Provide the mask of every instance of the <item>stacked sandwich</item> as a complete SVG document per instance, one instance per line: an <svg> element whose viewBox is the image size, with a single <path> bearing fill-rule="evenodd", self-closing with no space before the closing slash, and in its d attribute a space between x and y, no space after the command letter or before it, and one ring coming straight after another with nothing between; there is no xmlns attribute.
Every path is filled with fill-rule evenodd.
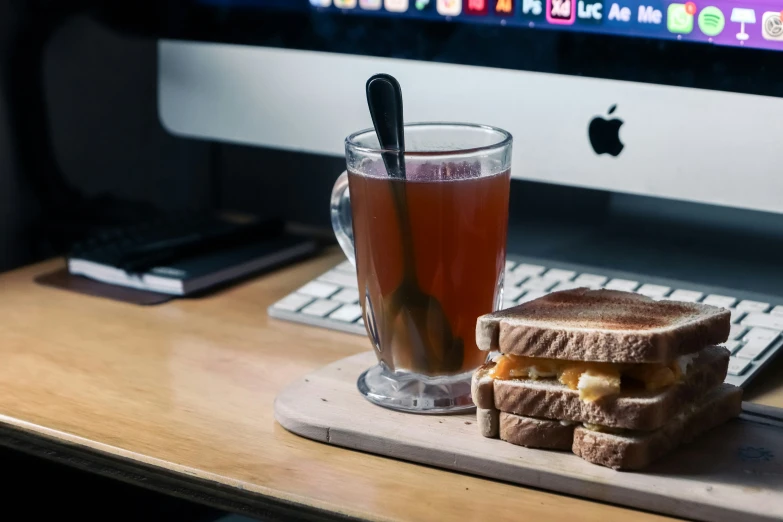
<svg viewBox="0 0 783 522"><path fill-rule="evenodd" d="M501 352L473 374L473 399L477 407L477 420L482 435L533 448L570 450L590 462L618 469L640 469L683 443L741 413L741 389L724 383L729 359L728 349L716 345L726 341L730 330L730 311L702 304L654 300L637 294L606 290L577 289L553 293L522 305L480 317L477 326L477 342L480 349Z"/></svg>

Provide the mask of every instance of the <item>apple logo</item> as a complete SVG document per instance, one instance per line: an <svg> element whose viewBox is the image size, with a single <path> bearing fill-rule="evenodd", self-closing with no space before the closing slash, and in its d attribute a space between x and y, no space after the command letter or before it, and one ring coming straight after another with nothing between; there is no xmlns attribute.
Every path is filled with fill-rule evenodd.
<svg viewBox="0 0 783 522"><path fill-rule="evenodd" d="M608 120L599 116L597 116L591 120L588 130L588 134L591 145L595 152L599 155L606 153L615 157L619 155L624 148L624 144L620 140L619 135L620 127L624 124L623 120L616 118ZM615 104L608 110L608 115L613 114L618 106Z"/></svg>

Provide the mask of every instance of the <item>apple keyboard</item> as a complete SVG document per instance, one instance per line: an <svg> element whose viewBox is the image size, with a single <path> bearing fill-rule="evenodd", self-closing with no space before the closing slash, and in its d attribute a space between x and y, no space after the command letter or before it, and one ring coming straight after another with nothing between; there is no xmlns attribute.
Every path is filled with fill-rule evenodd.
<svg viewBox="0 0 783 522"><path fill-rule="evenodd" d="M731 310L732 324L728 342L724 343L731 353L726 383L745 386L783 347L783 298L661 279L609 270L510 256L506 268L503 308L514 306L543 296L551 292L581 287L613 289L636 292L653 298L705 303ZM268 312L271 317L366 336L359 298L355 269L349 262L345 261L270 306Z"/></svg>

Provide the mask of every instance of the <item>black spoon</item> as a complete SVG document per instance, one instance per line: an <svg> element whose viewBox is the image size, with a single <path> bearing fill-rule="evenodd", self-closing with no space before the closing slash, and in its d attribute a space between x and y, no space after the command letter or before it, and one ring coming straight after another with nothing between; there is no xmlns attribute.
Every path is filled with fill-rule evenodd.
<svg viewBox="0 0 783 522"><path fill-rule="evenodd" d="M454 337L450 323L439 300L424 292L418 283L405 183L406 176L402 92L396 79L386 74L378 74L369 79L366 86L366 92L369 108L382 153L382 158L388 174L398 217L400 234L402 239L403 277L399 286L388 298L382 334L382 347L391 344L395 354L411 353L413 369L420 372L443 374L455 373L461 370L464 356L464 347L462 339Z"/></svg>

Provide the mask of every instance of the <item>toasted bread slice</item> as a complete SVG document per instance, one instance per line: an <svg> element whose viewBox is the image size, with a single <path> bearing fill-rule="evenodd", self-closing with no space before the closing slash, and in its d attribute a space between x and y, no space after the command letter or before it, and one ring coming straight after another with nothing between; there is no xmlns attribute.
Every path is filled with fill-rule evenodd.
<svg viewBox="0 0 783 522"><path fill-rule="evenodd" d="M473 374L471 384L471 394L473 401L477 408L484 409L495 409L494 400L493 383L494 379L488 374L494 365L493 363L487 363L476 370Z"/></svg>
<svg viewBox="0 0 783 522"><path fill-rule="evenodd" d="M526 416L591 423L612 427L646 431L658 429L680 410L683 405L689 403L724 381L728 369L729 351L724 347L713 346L703 349L693 361L682 381L661 390L650 392L644 390L624 391L618 396L605 397L593 402L587 402L580 399L578 391L569 388L554 379L533 380L529 379L493 380L494 405L497 410ZM486 371L495 363L488 363Z"/></svg>
<svg viewBox="0 0 783 522"><path fill-rule="evenodd" d="M572 450L575 454L590 462L616 469L640 469L673 450L683 443L689 442L699 435L739 415L741 411L742 393L741 389L727 384L723 384L707 393L700 401L685 409L656 431L644 433L607 433L580 427L575 428Z"/></svg>
<svg viewBox="0 0 783 522"><path fill-rule="evenodd" d="M499 435L501 439L510 443L527 447L536 448L562 450L572 450L574 431L578 424L570 422L521 416L500 411L499 418Z"/></svg>
<svg viewBox="0 0 783 522"><path fill-rule="evenodd" d="M498 350L503 353L534 357L588 361L638 363L669 362L680 356L697 351L705 346L726 342L730 328L730 311L703 304L656 300L634 293L606 290L590 290L582 288L553 293L521 305L479 317L476 332L477 346L483 350Z"/></svg>
<svg viewBox="0 0 783 522"><path fill-rule="evenodd" d="M491 408L486 409L482 408L477 408L477 425L482 436L490 438L494 438L498 436L499 430L499 414L498 410Z"/></svg>

